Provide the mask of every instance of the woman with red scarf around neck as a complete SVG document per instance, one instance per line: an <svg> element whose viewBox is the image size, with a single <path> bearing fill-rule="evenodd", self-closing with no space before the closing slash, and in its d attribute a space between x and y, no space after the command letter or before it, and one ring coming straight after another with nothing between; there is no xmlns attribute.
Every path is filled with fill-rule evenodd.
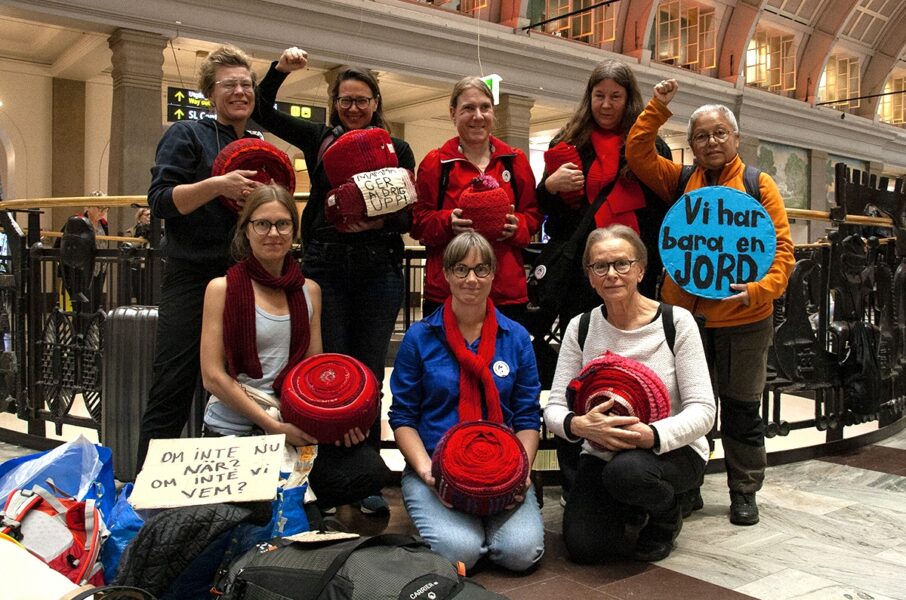
<svg viewBox="0 0 906 600"><path fill-rule="evenodd" d="M283 381L290 368L305 358L322 352L320 287L313 281L305 278L290 252L299 221L296 205L290 193L280 185L267 185L256 189L248 198L238 221L230 250L237 262L224 276L210 281L205 296L201 343L201 368L204 386L212 395L204 414L204 436L285 434L287 444L294 446L318 444L312 435L280 419L279 396ZM376 451L363 443L367 434L356 428L344 435L344 448L321 446L308 479L322 509L348 503L380 491L389 473ZM352 484L341 485L333 470L346 469L366 476Z"/></svg>
<svg viewBox="0 0 906 600"><path fill-rule="evenodd" d="M411 236L427 247L426 276L423 307L423 315L427 316L439 307L450 294L442 266L442 257L446 246L457 234L473 230L471 220L464 218L458 202L463 192L469 189L474 179L482 175L493 177L506 192L512 202L506 222L496 239L490 239L499 265L490 295L496 307L509 317L522 322L528 300L522 249L527 246L540 227L541 217L535 198L535 182L528 159L522 151L491 135L495 120L493 96L487 85L478 77L464 77L453 87L448 111L459 136L450 139L443 146L428 153L419 165L417 176L418 201L413 206L413 220ZM441 180L446 169L446 186L441 198Z"/></svg>
<svg viewBox="0 0 906 600"><path fill-rule="evenodd" d="M610 188L606 199L597 211L590 230L615 224L627 225L639 234L648 249L649 266L638 290L648 297L655 297L656 282L662 270L657 244L658 232L666 210L664 203L637 179L627 166L624 154L624 143L629 130L645 106L634 75L628 65L615 60L606 60L597 65L590 74L583 97L572 117L551 142L552 149L562 142L576 147L580 162L566 162L551 172L547 169L536 191L539 205L547 217L544 230L552 240L567 240L573 235L582 217L602 192ZM601 301L588 283L581 257L577 256L569 294L565 296L559 323L562 334L572 317L597 306ZM669 146L658 137L657 150L660 155L671 158ZM554 315L548 315L549 323L553 323Z"/></svg>
<svg viewBox="0 0 906 600"><path fill-rule="evenodd" d="M390 382L393 397L389 419L396 441L407 462L401 482L405 506L421 537L438 552L454 562L460 561L470 568L485 554L491 561L510 570L524 571L539 561L543 553L543 522L531 482L527 480L525 490L516 497L513 505L494 515L481 517L459 511L444 503L435 491L431 456L443 435L460 421L493 420L495 416L514 431L532 465L539 441L540 386L529 334L523 327L505 316L489 299L498 263L490 243L474 231L456 235L443 254L443 271L450 293L441 308L409 328L398 352Z"/></svg>

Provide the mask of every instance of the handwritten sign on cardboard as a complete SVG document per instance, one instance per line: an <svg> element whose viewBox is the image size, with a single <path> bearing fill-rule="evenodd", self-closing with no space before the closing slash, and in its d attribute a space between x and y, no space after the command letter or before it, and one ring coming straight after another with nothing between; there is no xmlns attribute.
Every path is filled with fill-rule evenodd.
<svg viewBox="0 0 906 600"><path fill-rule="evenodd" d="M174 439L152 440L143 469L137 476L134 489L129 501L135 509L167 508L229 502L271 500L275 499L284 449L285 435Z"/></svg>
<svg viewBox="0 0 906 600"><path fill-rule="evenodd" d="M415 189L411 176L405 168L384 168L373 171L357 174L352 177L353 182L357 185L362 195L368 217L377 217L396 212L415 202L417 198Z"/></svg>
<svg viewBox="0 0 906 600"><path fill-rule="evenodd" d="M746 193L725 186L709 186L684 194L670 209L664 219L659 236L659 246L663 263L670 278L690 294L707 298L720 299L738 293L730 289L730 283L745 283L760 280L768 271L773 261L776 248L776 231L768 213L760 203Z"/></svg>

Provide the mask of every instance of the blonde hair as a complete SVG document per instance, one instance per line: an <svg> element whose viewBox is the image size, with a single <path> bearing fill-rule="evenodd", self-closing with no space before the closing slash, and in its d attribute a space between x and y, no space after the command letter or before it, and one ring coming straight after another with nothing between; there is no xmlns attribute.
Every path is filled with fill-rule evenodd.
<svg viewBox="0 0 906 600"><path fill-rule="evenodd" d="M251 58L243 50L231 45L224 45L219 47L207 56L200 66L198 78L198 87L207 98L211 97L216 80L216 69L220 67L244 67L250 71L252 82L256 82L256 75L252 68Z"/></svg>

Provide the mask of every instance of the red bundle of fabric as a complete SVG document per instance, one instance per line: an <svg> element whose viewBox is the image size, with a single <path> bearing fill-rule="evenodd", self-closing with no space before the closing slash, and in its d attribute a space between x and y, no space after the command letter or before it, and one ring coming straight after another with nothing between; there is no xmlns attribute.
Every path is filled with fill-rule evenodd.
<svg viewBox="0 0 906 600"><path fill-rule="evenodd" d="M293 424L317 439L319 443L332 443L343 440L343 435L357 426L365 435L378 415L379 405L379 388L374 374L362 363L356 359L342 354L324 353L304 359L291 369L284 380L281 393L281 414L284 421Z"/></svg>
<svg viewBox="0 0 906 600"><path fill-rule="evenodd" d="M567 388L567 401L577 415L584 415L595 406L610 399L615 401L608 414L638 417L641 422L650 424L670 415L670 400L666 387L661 379L649 368L640 362L617 355L608 351L587 364Z"/></svg>
<svg viewBox="0 0 906 600"><path fill-rule="evenodd" d="M432 455L432 473L439 496L454 507L470 514L485 516L497 513L513 502L514 495L524 492L525 483L529 470L528 457L518 437L506 425L485 421L467 421L455 425L442 438Z"/></svg>
<svg viewBox="0 0 906 600"><path fill-rule="evenodd" d="M470 187L463 191L458 202L458 207L462 209L462 218L471 220L473 229L490 241L494 241L500 238L507 222L506 217L513 202L494 177L486 175L482 175L472 180Z"/></svg>
<svg viewBox="0 0 906 600"><path fill-rule="evenodd" d="M564 142L561 142L544 152L545 172L549 175L553 173L564 164L569 163L573 163L577 168L582 169L582 161L576 146ZM582 189L572 192L564 192L560 194L560 198L568 205L573 208L579 207L585 196L584 185Z"/></svg>
<svg viewBox="0 0 906 600"><path fill-rule="evenodd" d="M357 174L398 166L398 159L391 138L386 130L378 128L370 128L349 131L340 136L324 153L322 160L326 174L332 187L338 187Z"/></svg>
<svg viewBox="0 0 906 600"><path fill-rule="evenodd" d="M382 217L404 209L417 200L413 173L406 169L395 167L357 174L348 181L333 189L328 195L325 201L325 218L341 232L348 232L351 224Z"/></svg>
<svg viewBox="0 0 906 600"><path fill-rule="evenodd" d="M225 146L218 154L212 166L212 176L219 176L237 170L253 170L257 173L250 179L269 185L272 181L288 189L291 193L295 193L295 172L288 156L273 144L258 138L243 138L234 141ZM237 202L229 198L222 196L218 200L237 214L241 209Z"/></svg>

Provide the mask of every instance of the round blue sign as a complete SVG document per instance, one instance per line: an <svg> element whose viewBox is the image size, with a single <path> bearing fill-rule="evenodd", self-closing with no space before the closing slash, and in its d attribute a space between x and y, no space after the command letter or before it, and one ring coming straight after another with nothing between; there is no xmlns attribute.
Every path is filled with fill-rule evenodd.
<svg viewBox="0 0 906 600"><path fill-rule="evenodd" d="M773 261L776 249L776 232L769 215L761 203L742 191L723 186L709 186L684 194L670 209L664 218L659 237L659 246L662 260L668 276L681 288L693 295L714 299L720 299L739 293L730 289L730 284L758 281L765 276Z"/></svg>

